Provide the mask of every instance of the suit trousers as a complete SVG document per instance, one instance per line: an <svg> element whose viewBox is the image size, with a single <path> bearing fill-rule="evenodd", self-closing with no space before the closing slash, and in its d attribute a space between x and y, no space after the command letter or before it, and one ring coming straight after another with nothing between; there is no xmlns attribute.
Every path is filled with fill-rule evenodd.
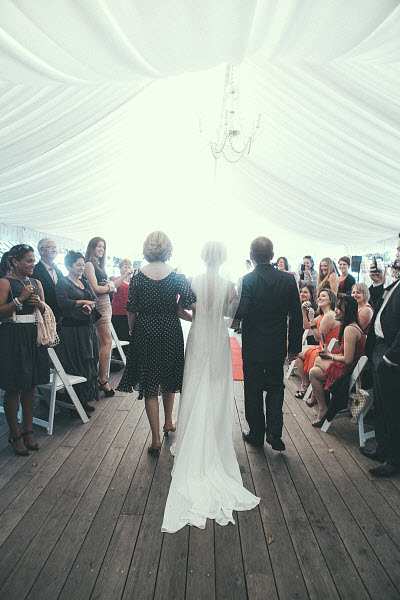
<svg viewBox="0 0 400 600"><path fill-rule="evenodd" d="M250 435L257 441L264 441L264 434L275 436L280 438L282 434L283 422L283 418L282 409L284 396L283 369L283 361L269 361L268 363L243 360L244 384L245 410L246 419L250 428ZM266 391L265 406L265 416L264 413L264 391Z"/></svg>
<svg viewBox="0 0 400 600"><path fill-rule="evenodd" d="M374 347L372 353L374 393L375 434L378 445L378 452L391 463L400 466L400 404L399 400L400 378L400 367L388 367L382 359L389 347L385 343L378 341Z"/></svg>

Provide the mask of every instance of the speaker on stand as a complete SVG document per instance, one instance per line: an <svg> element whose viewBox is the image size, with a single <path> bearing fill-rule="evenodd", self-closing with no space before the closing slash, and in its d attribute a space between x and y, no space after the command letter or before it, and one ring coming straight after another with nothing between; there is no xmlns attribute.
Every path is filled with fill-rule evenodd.
<svg viewBox="0 0 400 600"><path fill-rule="evenodd" d="M357 273L358 277L357 276L357 281L359 281L360 266L362 261L362 256L352 256L351 259L351 271L355 273Z"/></svg>

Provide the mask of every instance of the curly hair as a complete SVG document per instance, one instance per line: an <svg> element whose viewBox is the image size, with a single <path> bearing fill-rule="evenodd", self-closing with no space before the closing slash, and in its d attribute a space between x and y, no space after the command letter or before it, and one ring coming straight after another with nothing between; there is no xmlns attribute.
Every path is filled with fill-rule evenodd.
<svg viewBox="0 0 400 600"><path fill-rule="evenodd" d="M154 231L148 235L143 245L143 254L145 259L149 262L154 262L158 261L167 262L171 257L173 248L170 240L164 232L160 231Z"/></svg>

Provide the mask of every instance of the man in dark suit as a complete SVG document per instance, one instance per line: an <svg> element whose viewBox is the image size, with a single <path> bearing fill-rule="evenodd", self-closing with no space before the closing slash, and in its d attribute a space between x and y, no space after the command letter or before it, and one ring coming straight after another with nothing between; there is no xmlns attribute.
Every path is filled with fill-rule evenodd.
<svg viewBox="0 0 400 600"><path fill-rule="evenodd" d="M374 314L368 334L366 346L366 353L373 366L374 409L375 419L375 434L378 444L376 449L360 448L361 453L383 464L369 470L373 475L386 477L400 472L400 279L397 279L385 289L383 283L383 272L372 263L370 274L373 284L370 289L371 298L374 308ZM400 262L400 235L397 250L397 261Z"/></svg>
<svg viewBox="0 0 400 600"><path fill-rule="evenodd" d="M283 417L282 410L284 394L283 367L287 351L290 361L295 359L300 351L303 331L303 323L298 288L295 278L292 274L276 270L270 263L274 255L272 242L267 237L258 237L251 243L250 256L255 269L243 277L240 302L235 318L242 321L242 345L245 401L245 415L251 431L243 433L244 441L262 447L266 433L266 441L277 451L286 450L282 439ZM266 390L266 414L264 417L263 394ZM289 316L289 334L286 328Z"/></svg>
<svg viewBox="0 0 400 600"><path fill-rule="evenodd" d="M55 266L54 261L58 253L58 249L54 241L48 238L44 238L38 242L38 248L41 258L41 259L35 266L32 276L42 283L46 303L51 308L54 314L56 321L60 318L62 313L56 301L55 287L59 279L63 277L63 273Z"/></svg>

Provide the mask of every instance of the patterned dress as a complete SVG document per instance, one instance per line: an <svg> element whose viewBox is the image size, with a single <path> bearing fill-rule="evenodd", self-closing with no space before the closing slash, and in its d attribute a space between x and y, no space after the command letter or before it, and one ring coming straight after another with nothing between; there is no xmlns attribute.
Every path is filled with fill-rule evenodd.
<svg viewBox="0 0 400 600"><path fill-rule="evenodd" d="M118 387L118 391L131 392L133 388L139 392L139 399L155 396L165 393L181 392L183 375L184 357L184 345L182 329L177 313L177 301L179 296L184 309L196 301L196 297L191 289L185 276L174 271L162 280L153 280L140 271L131 278L128 301L125 308L128 312L136 314L131 340L127 355L127 365Z"/></svg>

